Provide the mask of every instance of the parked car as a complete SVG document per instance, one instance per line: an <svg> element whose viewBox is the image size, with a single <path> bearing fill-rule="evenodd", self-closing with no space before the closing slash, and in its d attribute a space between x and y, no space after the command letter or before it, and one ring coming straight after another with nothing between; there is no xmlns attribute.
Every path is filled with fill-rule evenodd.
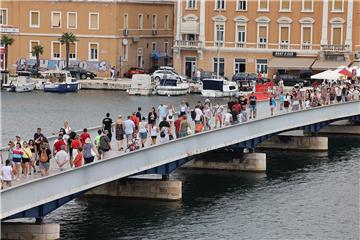
<svg viewBox="0 0 360 240"><path fill-rule="evenodd" d="M282 74L278 76L280 77L279 78L283 80L284 84L284 86L295 86L297 84L306 87L311 86L311 85L310 81L303 79L297 76L286 74ZM278 80L276 80L275 83L278 84Z"/></svg>
<svg viewBox="0 0 360 240"><path fill-rule="evenodd" d="M159 81L161 80L159 79L163 79L166 74L166 76L167 78L172 79L177 79L179 76L172 71L170 70L157 70L151 75L154 80Z"/></svg>
<svg viewBox="0 0 360 240"><path fill-rule="evenodd" d="M135 74L144 74L148 73L142 68L136 67L131 67L124 75L126 76L124 77L131 78L133 78L131 77Z"/></svg>
<svg viewBox="0 0 360 240"><path fill-rule="evenodd" d="M92 72L76 66L69 66L71 67L67 67L63 69L66 70L70 72L72 77L79 79L86 79L88 78L93 79L97 76L96 74Z"/></svg>

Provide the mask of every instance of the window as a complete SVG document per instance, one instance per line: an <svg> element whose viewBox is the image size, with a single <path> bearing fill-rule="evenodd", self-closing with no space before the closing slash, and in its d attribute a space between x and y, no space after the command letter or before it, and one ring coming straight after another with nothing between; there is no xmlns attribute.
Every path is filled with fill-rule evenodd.
<svg viewBox="0 0 360 240"><path fill-rule="evenodd" d="M224 76L224 58L219 58L219 76ZM213 72L217 73L218 66L217 62L218 64L217 58L214 58L214 65Z"/></svg>
<svg viewBox="0 0 360 240"><path fill-rule="evenodd" d="M258 0L258 11L269 11L269 0Z"/></svg>
<svg viewBox="0 0 360 240"><path fill-rule="evenodd" d="M187 3L186 8L189 9L196 9L196 0L187 0Z"/></svg>
<svg viewBox="0 0 360 240"><path fill-rule="evenodd" d="M40 12L38 11L30 11L30 22L29 26L32 28L39 28L40 26Z"/></svg>
<svg viewBox="0 0 360 240"><path fill-rule="evenodd" d="M98 50L99 44L97 43L89 43L89 61L95 61L93 60L97 61L98 59Z"/></svg>
<svg viewBox="0 0 360 240"><path fill-rule="evenodd" d="M169 15L165 15L164 18L164 29L167 30L169 29Z"/></svg>
<svg viewBox="0 0 360 240"><path fill-rule="evenodd" d="M341 45L342 43L342 27L338 26L333 26L332 29L332 44L335 45Z"/></svg>
<svg viewBox="0 0 360 240"><path fill-rule="evenodd" d="M312 12L313 10L313 0L302 0L302 11L305 12Z"/></svg>
<svg viewBox="0 0 360 240"><path fill-rule="evenodd" d="M98 30L99 28L99 13L94 12L90 12L89 15L89 29L92 30Z"/></svg>
<svg viewBox="0 0 360 240"><path fill-rule="evenodd" d="M60 42L52 42L51 49L52 53L51 57L52 55L52 59L59 60L61 57L61 46Z"/></svg>
<svg viewBox="0 0 360 240"><path fill-rule="evenodd" d="M164 52L167 53L168 53L168 47L169 43L168 42L164 42Z"/></svg>
<svg viewBox="0 0 360 240"><path fill-rule="evenodd" d="M284 12L291 11L291 0L281 0L280 3L280 11L286 11Z"/></svg>
<svg viewBox="0 0 360 240"><path fill-rule="evenodd" d="M241 72L246 72L246 61L245 59L235 58L234 69L234 74Z"/></svg>
<svg viewBox="0 0 360 240"><path fill-rule="evenodd" d="M143 28L143 14L139 14L138 17L138 29L142 30Z"/></svg>
<svg viewBox="0 0 360 240"><path fill-rule="evenodd" d="M7 21L8 23L7 19L8 21L7 9L2 9L4 8L0 9L0 25L6 25L8 24Z"/></svg>
<svg viewBox="0 0 360 240"><path fill-rule="evenodd" d="M152 42L152 49L151 47L152 51L156 51L156 42Z"/></svg>
<svg viewBox="0 0 360 240"><path fill-rule="evenodd" d="M289 26L280 26L280 48L285 49L287 49L290 41L289 40Z"/></svg>
<svg viewBox="0 0 360 240"><path fill-rule="evenodd" d="M51 12L51 27L54 28L61 28L61 12Z"/></svg>
<svg viewBox="0 0 360 240"><path fill-rule="evenodd" d="M124 14L124 21L123 25L124 23L123 27L124 29L128 29L129 28L128 21L128 14Z"/></svg>
<svg viewBox="0 0 360 240"><path fill-rule="evenodd" d="M237 11L246 11L247 9L247 0L237 0Z"/></svg>
<svg viewBox="0 0 360 240"><path fill-rule="evenodd" d="M312 39L312 27L310 26L302 26L302 39L301 43L302 45L302 49L311 49Z"/></svg>
<svg viewBox="0 0 360 240"><path fill-rule="evenodd" d="M237 47L245 47L244 44L246 41L246 26L244 25L237 25L237 36L236 34L237 38L236 40L237 44Z"/></svg>
<svg viewBox="0 0 360 240"><path fill-rule="evenodd" d="M67 15L67 28L70 29L76 29L77 27L77 13L75 12L68 12Z"/></svg>
<svg viewBox="0 0 360 240"><path fill-rule="evenodd" d="M258 27L258 47L261 48L266 48L267 46L267 26L261 25L259 26Z"/></svg>
<svg viewBox="0 0 360 240"><path fill-rule="evenodd" d="M157 17L154 13L152 16L152 29L157 29Z"/></svg>
<svg viewBox="0 0 360 240"><path fill-rule="evenodd" d="M332 0L332 11L335 12L343 12L343 5L344 1L342 0Z"/></svg>
<svg viewBox="0 0 360 240"><path fill-rule="evenodd" d="M224 42L225 38L224 40L225 34L224 36L225 32L225 28L224 24L219 24L218 22L215 26L215 45L218 46L223 46Z"/></svg>
<svg viewBox="0 0 360 240"><path fill-rule="evenodd" d="M127 61L128 59L128 45L123 45L123 56L122 54L123 58L123 61Z"/></svg>
<svg viewBox="0 0 360 240"><path fill-rule="evenodd" d="M224 10L225 8L225 0L215 0L215 4L216 4L215 8L218 10Z"/></svg>
<svg viewBox="0 0 360 240"><path fill-rule="evenodd" d="M36 55L32 53L34 45L35 46L36 46L40 45L40 41L34 40L30 40L29 49L30 56L28 56L32 59L35 59L36 57Z"/></svg>
<svg viewBox="0 0 360 240"><path fill-rule="evenodd" d="M265 76L265 78L267 73L268 67L267 59L257 59L256 62L256 71L257 73L262 72Z"/></svg>
<svg viewBox="0 0 360 240"><path fill-rule="evenodd" d="M70 43L69 48L69 59L72 60L76 60L76 56L77 58L76 53L77 47L76 43Z"/></svg>

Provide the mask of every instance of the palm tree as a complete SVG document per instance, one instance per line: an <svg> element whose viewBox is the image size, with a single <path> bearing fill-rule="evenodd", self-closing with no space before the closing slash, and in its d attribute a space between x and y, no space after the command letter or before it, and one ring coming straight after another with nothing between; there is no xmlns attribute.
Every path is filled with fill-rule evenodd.
<svg viewBox="0 0 360 240"><path fill-rule="evenodd" d="M67 33L63 33L59 40L63 46L64 43L66 47L66 67L70 66L69 65L69 60L70 48L70 44L72 44L79 40L78 39L73 33L70 32L70 33L65 32Z"/></svg>
<svg viewBox="0 0 360 240"><path fill-rule="evenodd" d="M8 46L12 45L14 41L14 39L6 35L2 35L1 38L1 45L3 45L5 49L5 70L7 70L8 62Z"/></svg>
<svg viewBox="0 0 360 240"><path fill-rule="evenodd" d="M39 71L40 63L40 55L44 54L43 53L43 46L39 45L34 45L36 46L33 46L31 53L36 56L36 66L37 72Z"/></svg>

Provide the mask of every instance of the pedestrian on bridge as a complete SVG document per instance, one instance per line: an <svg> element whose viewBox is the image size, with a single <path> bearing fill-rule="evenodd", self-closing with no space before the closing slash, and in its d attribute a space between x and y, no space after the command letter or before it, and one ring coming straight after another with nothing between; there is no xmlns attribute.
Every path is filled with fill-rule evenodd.
<svg viewBox="0 0 360 240"><path fill-rule="evenodd" d="M253 119L251 118L256 118L257 104L257 98L254 93L253 91L249 97L249 103L250 113L250 117L248 118Z"/></svg>
<svg viewBox="0 0 360 240"><path fill-rule="evenodd" d="M99 159L104 159L105 155L105 153L111 150L111 144L110 140L108 136L108 130L104 130L99 140L99 157L100 155Z"/></svg>
<svg viewBox="0 0 360 240"><path fill-rule="evenodd" d="M106 117L103 120L103 130L107 130L107 135L110 141L111 141L112 137L112 126L113 122L111 118L110 117L110 113L106 113Z"/></svg>
<svg viewBox="0 0 360 240"><path fill-rule="evenodd" d="M119 151L123 150L123 146L124 134L125 134L124 129L124 125L123 120L121 115L118 115L117 119L115 123L115 138L117 142L118 149Z"/></svg>
<svg viewBox="0 0 360 240"><path fill-rule="evenodd" d="M148 122L149 132L151 132L151 130L155 124L156 127L157 114L155 108L156 107L152 107L152 108L148 115Z"/></svg>
<svg viewBox="0 0 360 240"><path fill-rule="evenodd" d="M66 151L66 147L67 146L63 145L61 146L61 150L57 152L55 156L55 160L60 170L61 171L65 169L64 165L65 166L68 163L70 159L68 153Z"/></svg>
<svg viewBox="0 0 360 240"><path fill-rule="evenodd" d="M77 154L74 160L74 167L77 168L78 168L84 165L83 153L82 152L82 147L79 147L77 150Z"/></svg>
<svg viewBox="0 0 360 240"><path fill-rule="evenodd" d="M85 144L83 146L83 155L84 163L87 164L88 164L94 161L94 159L97 154L96 150L94 146L91 142L91 140L92 139L88 138L85 140Z"/></svg>
<svg viewBox="0 0 360 240"><path fill-rule="evenodd" d="M41 147L38 152L38 156L40 168L41 174L43 176L47 176L49 173L50 163L51 155L52 155L47 143L45 142L44 141L41 145Z"/></svg>

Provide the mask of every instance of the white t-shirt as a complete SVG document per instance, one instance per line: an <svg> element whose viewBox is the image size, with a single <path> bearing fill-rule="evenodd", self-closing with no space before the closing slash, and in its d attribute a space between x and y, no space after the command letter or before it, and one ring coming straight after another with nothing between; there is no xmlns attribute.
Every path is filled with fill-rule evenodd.
<svg viewBox="0 0 360 240"><path fill-rule="evenodd" d="M353 91L353 97L352 95L353 99L354 100L359 100L359 96L360 94L359 89L358 91L357 89Z"/></svg>
<svg viewBox="0 0 360 240"><path fill-rule="evenodd" d="M224 122L229 123L230 123L231 117L232 119L232 114L228 112L224 114Z"/></svg>
<svg viewBox="0 0 360 240"><path fill-rule="evenodd" d="M151 136L157 136L158 135L157 128L156 126L153 126L151 130Z"/></svg>
<svg viewBox="0 0 360 240"><path fill-rule="evenodd" d="M134 130L135 126L134 122L132 120L128 119L124 121L124 130L125 134L132 134Z"/></svg>
<svg viewBox="0 0 360 240"><path fill-rule="evenodd" d="M142 121L141 123L140 121L139 127L139 131L140 133L144 133L147 132L146 126L146 122Z"/></svg>
<svg viewBox="0 0 360 240"><path fill-rule="evenodd" d="M196 114L195 119L195 121L200 121L201 120L201 116L203 116L203 111L202 113L201 109L197 108L194 109L196 110L194 110Z"/></svg>
<svg viewBox="0 0 360 240"><path fill-rule="evenodd" d="M3 166L1 170L2 172L2 180L7 181L11 181L12 179L12 167L10 166Z"/></svg>
<svg viewBox="0 0 360 240"><path fill-rule="evenodd" d="M69 156L67 152L63 150L60 150L60 151L56 153L55 158L56 161L58 165L62 165L64 162L69 160Z"/></svg>

